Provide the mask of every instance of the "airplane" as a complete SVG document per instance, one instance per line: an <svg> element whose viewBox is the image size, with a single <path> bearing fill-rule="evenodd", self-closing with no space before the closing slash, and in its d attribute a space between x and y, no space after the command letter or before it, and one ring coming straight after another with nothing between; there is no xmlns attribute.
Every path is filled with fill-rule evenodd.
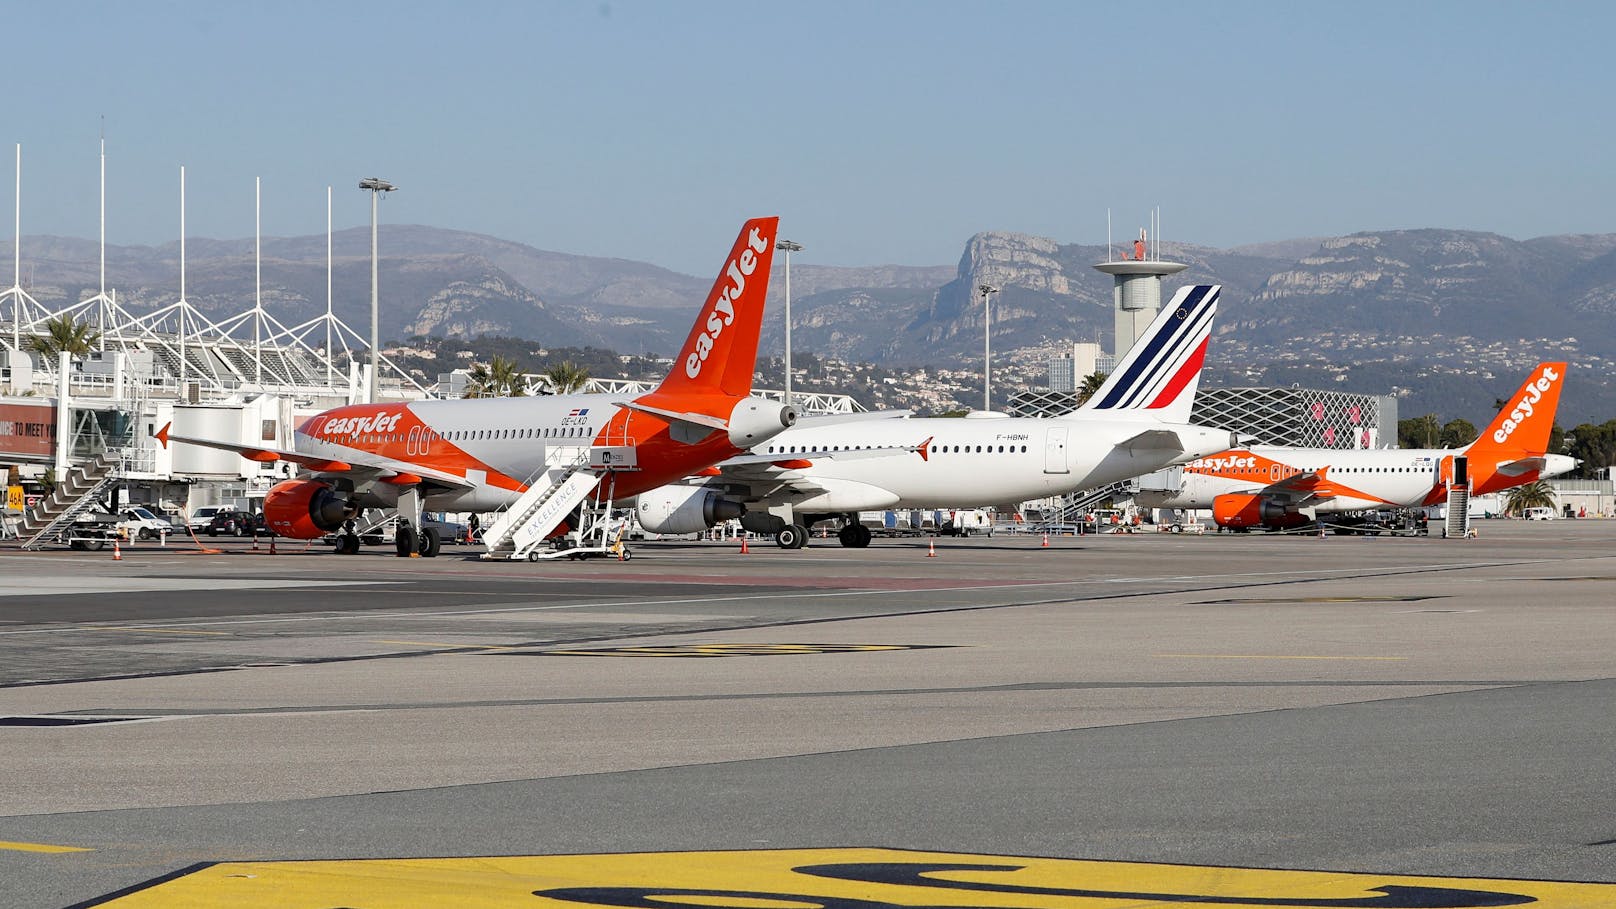
<svg viewBox="0 0 1616 909"><path fill-rule="evenodd" d="M1386 449L1352 450L1254 446L1222 452L1184 465L1180 491L1142 491L1135 502L1148 507L1179 509L1211 509L1216 525L1241 531L1261 527L1279 529L1304 525L1323 515L1384 508L1424 507L1443 503L1452 484L1470 482L1473 496L1492 493L1570 471L1579 461L1568 456L1546 453L1567 366L1564 362L1541 362L1475 441L1459 449Z"/></svg>
<svg viewBox="0 0 1616 909"><path fill-rule="evenodd" d="M337 552L353 555L360 548L353 522L364 507L396 508L401 519L396 541L398 555L436 556L442 541L431 527L417 534L422 510L488 512L510 507L528 541L552 536L591 493L623 497L653 489L741 453L789 428L798 418L795 409L750 393L779 218L766 216L745 222L671 371L654 390L643 394L580 394L347 405L319 413L297 426L291 450L170 434L171 423L156 434L165 447L172 441L232 451L252 461L294 461L308 472L268 489L263 508L268 526L279 536L310 540L338 531ZM518 501L533 506L518 513Z"/></svg>
<svg viewBox="0 0 1616 909"><path fill-rule="evenodd" d="M651 533L697 533L722 521L736 518L750 532L772 534L782 549L802 548L812 523L841 517L840 544L853 549L869 546L872 533L858 522L857 512L902 507L974 507L1059 495L1116 482L1223 450L1240 442L1230 431L1187 423L1221 289L1217 284L1181 288L1092 398L1074 411L1058 418L1024 418L976 411L961 419L919 419L902 412L809 418L742 457L719 464L690 481L640 494L634 507L641 527Z"/></svg>

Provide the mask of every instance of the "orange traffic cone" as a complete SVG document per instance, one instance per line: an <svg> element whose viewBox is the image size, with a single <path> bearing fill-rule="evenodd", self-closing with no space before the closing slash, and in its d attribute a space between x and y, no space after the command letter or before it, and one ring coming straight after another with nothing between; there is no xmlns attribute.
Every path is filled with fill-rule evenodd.
<svg viewBox="0 0 1616 909"><path fill-rule="evenodd" d="M741 536L741 543L740 554L749 554L748 542L746 537L743 533Z"/></svg>
<svg viewBox="0 0 1616 909"><path fill-rule="evenodd" d="M1046 532L1043 536L1042 541L1041 548L1048 548L1050 545L1049 536Z"/></svg>
<svg viewBox="0 0 1616 909"><path fill-rule="evenodd" d="M115 536L113 540L114 545L113 552L113 561L122 560L121 551L118 538Z"/></svg>
<svg viewBox="0 0 1616 909"><path fill-rule="evenodd" d="M928 546L928 558L935 558L936 554L934 541L929 541Z"/></svg>

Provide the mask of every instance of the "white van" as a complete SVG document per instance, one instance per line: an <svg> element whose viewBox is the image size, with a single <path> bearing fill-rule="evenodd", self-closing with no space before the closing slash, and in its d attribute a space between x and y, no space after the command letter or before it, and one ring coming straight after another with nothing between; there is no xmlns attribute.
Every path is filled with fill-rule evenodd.
<svg viewBox="0 0 1616 909"><path fill-rule="evenodd" d="M1554 508L1539 506L1526 508L1523 513L1523 518L1527 520L1555 520L1557 516Z"/></svg>

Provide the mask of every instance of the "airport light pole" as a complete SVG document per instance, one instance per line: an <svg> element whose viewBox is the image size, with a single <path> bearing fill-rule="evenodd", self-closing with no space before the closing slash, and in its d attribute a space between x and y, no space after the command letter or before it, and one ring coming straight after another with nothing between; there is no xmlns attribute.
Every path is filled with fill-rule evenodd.
<svg viewBox="0 0 1616 909"><path fill-rule="evenodd" d="M785 326L784 359L785 382L784 387L784 403L789 406L793 403L792 383L791 332L791 253L803 250L804 246L791 240L781 239L776 242L776 248L785 252Z"/></svg>
<svg viewBox="0 0 1616 909"><path fill-rule="evenodd" d="M371 300L371 326L370 337L371 359L367 398L368 403L377 404L379 384L379 298L377 225L378 221L378 208L377 201L382 194L396 190L396 186L384 180L372 177L360 180L359 188L372 192Z"/></svg>
<svg viewBox="0 0 1616 909"><path fill-rule="evenodd" d="M990 358L991 328L990 305L992 295L999 293L1001 288L985 283L978 286L984 305L984 400L983 411L991 411L991 362Z"/></svg>

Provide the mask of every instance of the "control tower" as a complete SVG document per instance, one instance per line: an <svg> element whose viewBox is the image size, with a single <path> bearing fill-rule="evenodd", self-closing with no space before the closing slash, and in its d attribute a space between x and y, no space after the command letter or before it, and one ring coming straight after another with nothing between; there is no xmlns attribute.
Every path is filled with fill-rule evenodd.
<svg viewBox="0 0 1616 909"><path fill-rule="evenodd" d="M1162 301L1162 278L1185 270L1189 265L1155 258L1149 252L1144 231L1140 231L1140 238L1133 243L1131 258L1126 251L1122 259L1096 264L1094 268L1114 277L1114 295L1115 327L1113 355L1118 362L1154 320L1160 309Z"/></svg>

